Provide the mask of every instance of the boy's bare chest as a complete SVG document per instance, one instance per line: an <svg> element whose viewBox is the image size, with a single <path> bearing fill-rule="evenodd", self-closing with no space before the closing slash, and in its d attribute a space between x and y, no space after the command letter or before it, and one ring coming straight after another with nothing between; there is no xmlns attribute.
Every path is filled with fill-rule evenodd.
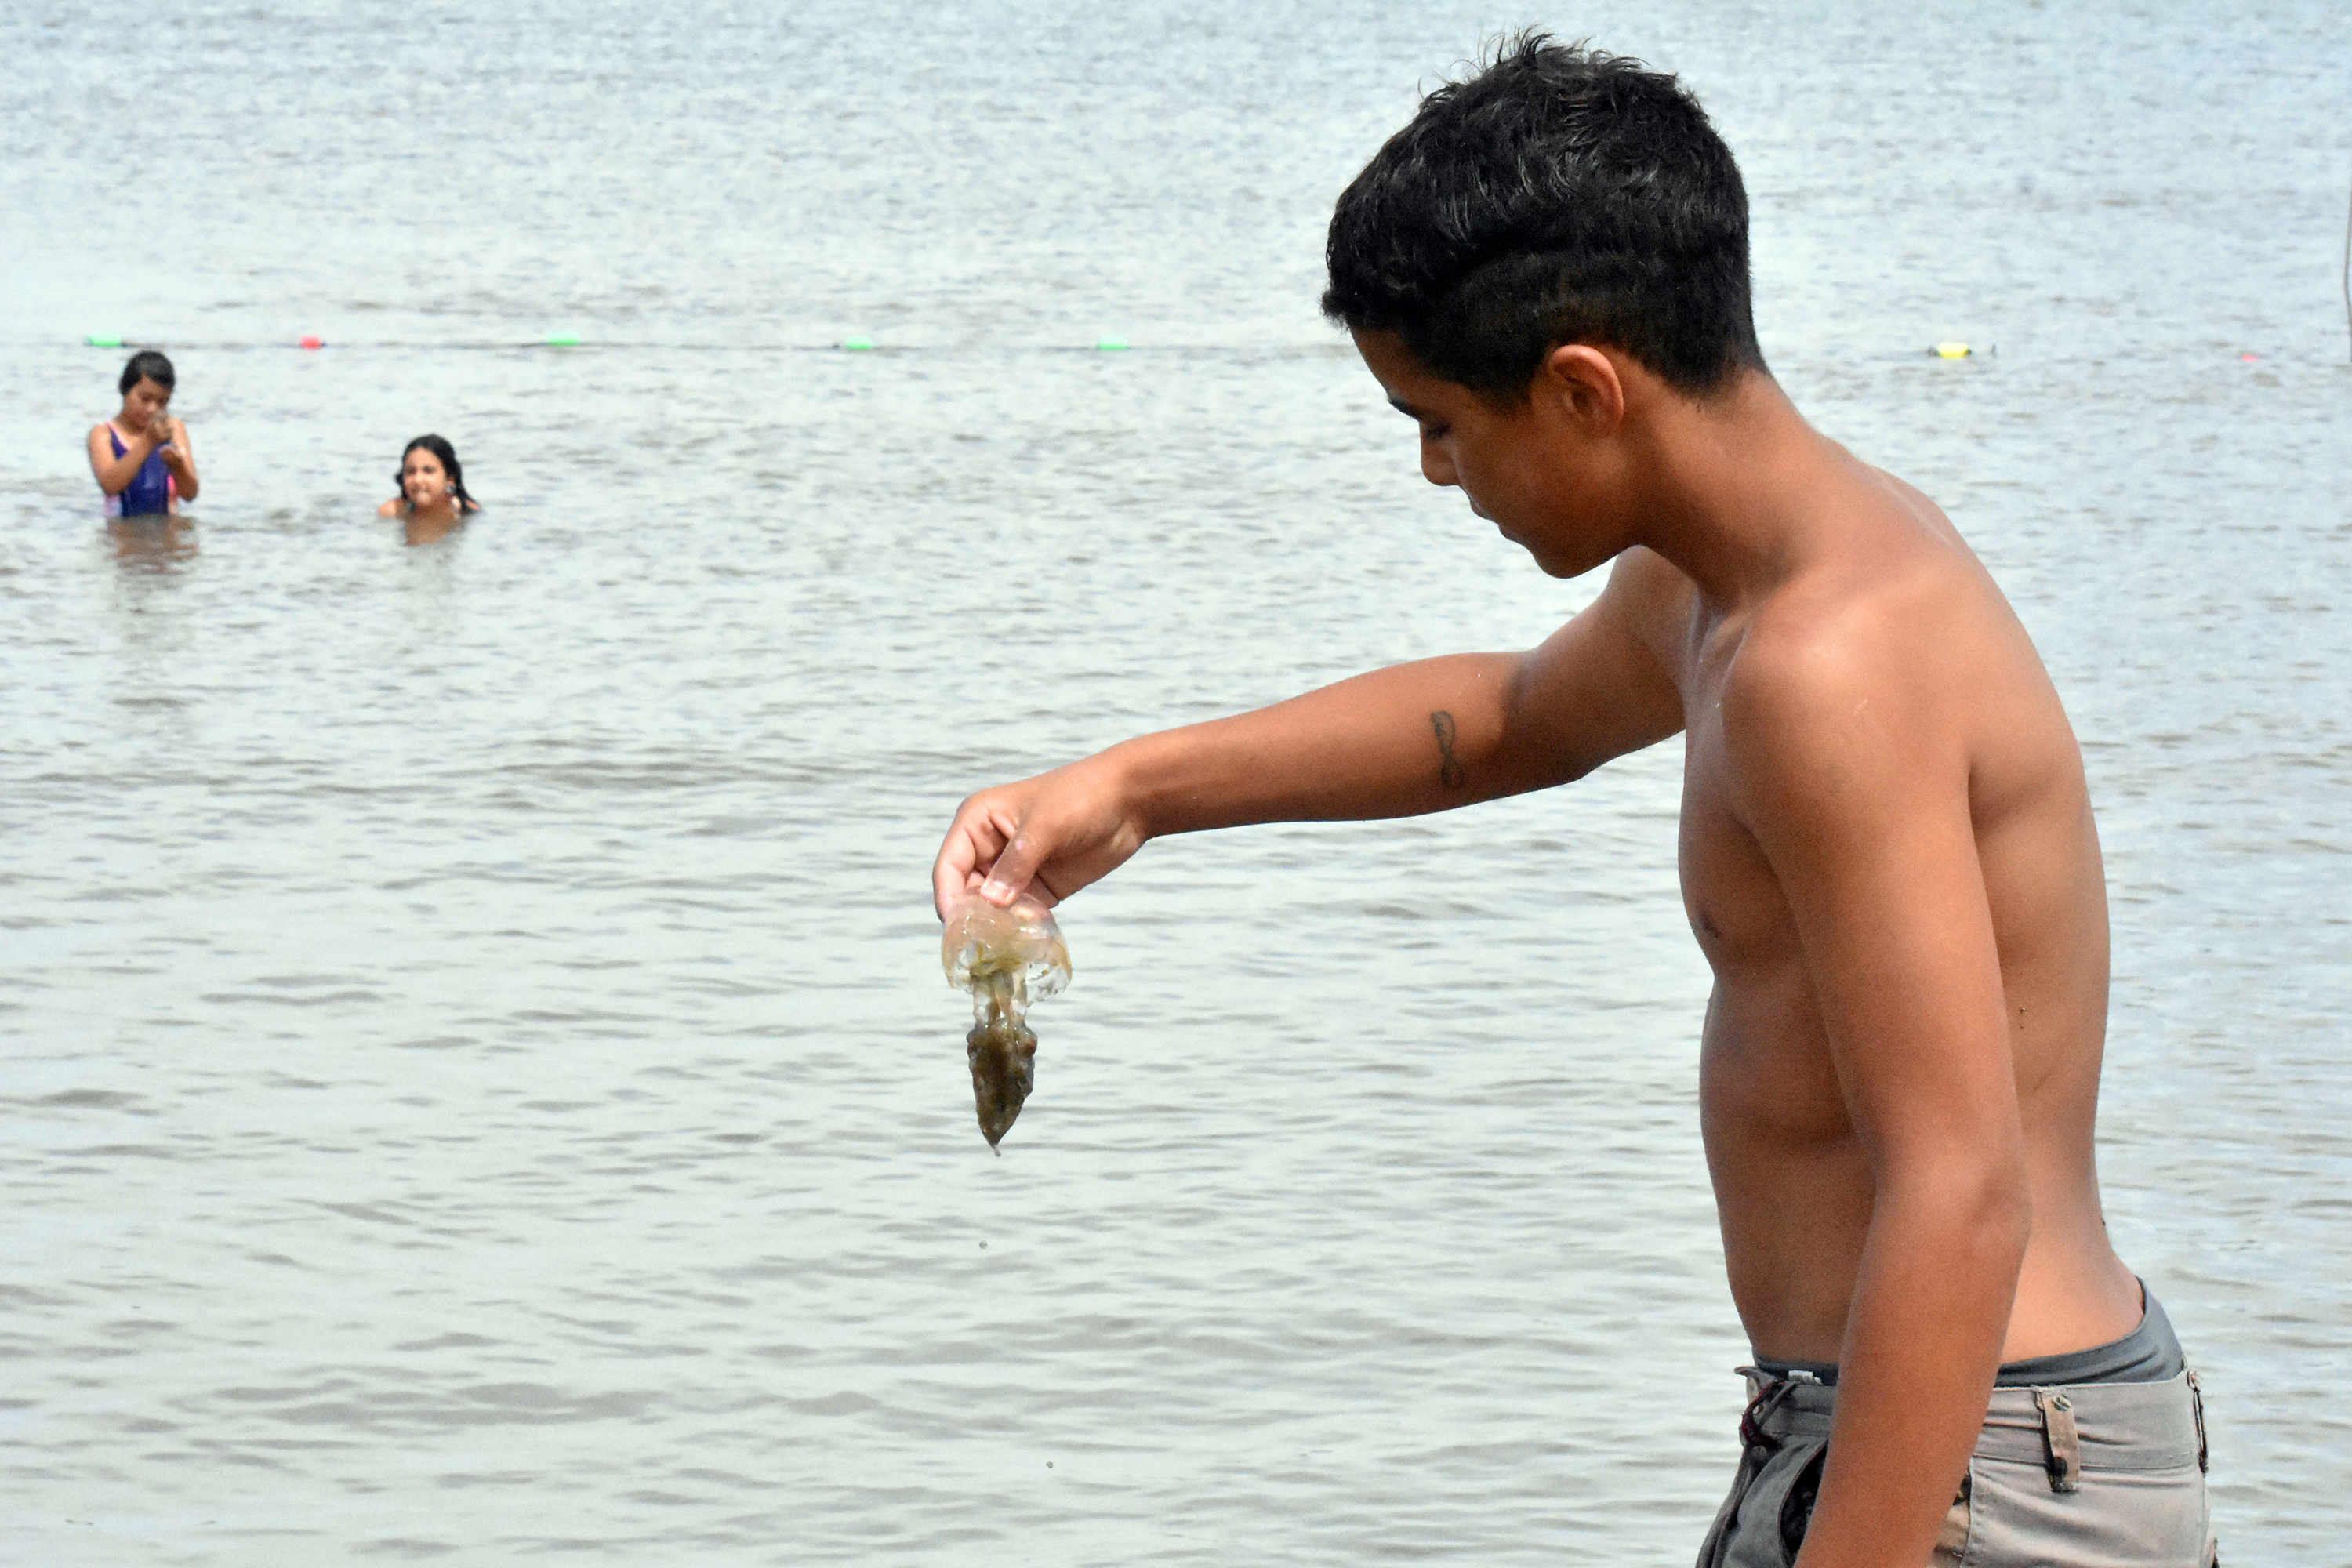
<svg viewBox="0 0 2352 1568"><path fill-rule="evenodd" d="M1723 729L1720 687L1729 660L1723 651L1695 640L1679 679L1684 698L1685 757L1677 847L1680 881L1689 924L1721 983L1757 964L1786 962L1798 952L1790 913L1772 868L1738 811L1736 787Z"/></svg>
<svg viewBox="0 0 2352 1568"><path fill-rule="evenodd" d="M1792 957L1798 952L1790 912L1770 863L1738 813L1719 724L1712 708L1700 712L1685 729L1685 758L1677 844L1678 873L1687 917L1701 948L1722 982L1744 970Z"/></svg>
<svg viewBox="0 0 2352 1568"><path fill-rule="evenodd" d="M1778 876L1741 816L1716 706L1686 708L1685 765L1677 845L1680 882L1689 924L1716 979L1702 1044L1701 1098L1710 1159L1721 1170L1747 1167L1761 1145L1822 1147L1850 1136L1802 946ZM1748 1188L1771 1185L1766 1172L1756 1168L1742 1182Z"/></svg>

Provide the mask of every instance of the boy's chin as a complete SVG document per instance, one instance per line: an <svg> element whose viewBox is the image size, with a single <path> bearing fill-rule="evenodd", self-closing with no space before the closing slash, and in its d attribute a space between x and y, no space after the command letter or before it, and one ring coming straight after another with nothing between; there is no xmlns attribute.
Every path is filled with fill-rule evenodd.
<svg viewBox="0 0 2352 1568"><path fill-rule="evenodd" d="M1538 563L1546 574L1560 580L1570 580L1582 577L1597 570L1607 566L1615 559L1614 555L1597 558L1580 558L1563 563Z"/></svg>
<svg viewBox="0 0 2352 1568"><path fill-rule="evenodd" d="M1580 576L1604 562L1592 554L1592 540L1577 536L1572 531L1567 538L1553 537L1553 531L1547 529L1522 533L1490 517L1501 537L1526 552L1537 567L1548 575L1563 580Z"/></svg>
<svg viewBox="0 0 2352 1568"><path fill-rule="evenodd" d="M1570 580L1580 576L1604 563L1545 544L1517 540L1539 571L1556 579Z"/></svg>

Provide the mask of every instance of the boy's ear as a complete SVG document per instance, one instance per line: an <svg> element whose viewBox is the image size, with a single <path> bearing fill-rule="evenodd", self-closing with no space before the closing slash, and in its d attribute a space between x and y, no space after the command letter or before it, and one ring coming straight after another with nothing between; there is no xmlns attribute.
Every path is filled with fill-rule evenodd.
<svg viewBox="0 0 2352 1568"><path fill-rule="evenodd" d="M1623 420L1625 410L1625 387L1609 353L1589 343L1562 343L1550 351L1537 373L1538 393L1553 397L1572 418L1596 435L1608 435Z"/></svg>

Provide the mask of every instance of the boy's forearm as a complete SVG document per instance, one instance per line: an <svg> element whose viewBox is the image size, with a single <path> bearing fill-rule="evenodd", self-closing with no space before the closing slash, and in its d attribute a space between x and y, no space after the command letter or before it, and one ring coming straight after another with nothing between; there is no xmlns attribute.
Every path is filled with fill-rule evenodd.
<svg viewBox="0 0 2352 1568"><path fill-rule="evenodd" d="M1531 658L1518 654L1459 655L1376 671L1255 712L1140 737L1045 773L979 792L961 805L933 865L933 901L941 910L974 890L1002 905L1035 885L1050 901L1065 899L1114 871L1151 837L1248 823L1384 817L1440 810L1560 781L1557 744L1547 746L1524 714L1543 706L1524 689Z"/></svg>
<svg viewBox="0 0 2352 1568"><path fill-rule="evenodd" d="M1138 738L1104 752L1102 761L1116 767L1135 815L1149 837L1272 821L1391 817L1442 810L1532 787L1511 760L1506 715L1511 681L1525 661L1519 654L1465 654L1374 671L1250 713Z"/></svg>
<svg viewBox="0 0 2352 1568"><path fill-rule="evenodd" d="M2021 1173L2013 1182L1996 1175L1979 1184L1978 1202L1955 1205L1951 1193L1923 1189L1910 1200L1890 1194L1876 1206L1856 1284L1840 1368L1836 1413L1819 1499L1799 1568L1877 1568L1888 1563L1927 1560L1979 1432L2000 1359L2030 1226Z"/></svg>

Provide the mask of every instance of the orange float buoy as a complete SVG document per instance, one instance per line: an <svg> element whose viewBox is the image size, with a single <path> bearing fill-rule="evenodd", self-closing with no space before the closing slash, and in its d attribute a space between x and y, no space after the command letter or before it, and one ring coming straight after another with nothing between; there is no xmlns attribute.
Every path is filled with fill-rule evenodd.
<svg viewBox="0 0 2352 1568"><path fill-rule="evenodd" d="M305 334L299 340L299 347L306 350L317 350L323 347L323 340L316 334Z"/></svg>

